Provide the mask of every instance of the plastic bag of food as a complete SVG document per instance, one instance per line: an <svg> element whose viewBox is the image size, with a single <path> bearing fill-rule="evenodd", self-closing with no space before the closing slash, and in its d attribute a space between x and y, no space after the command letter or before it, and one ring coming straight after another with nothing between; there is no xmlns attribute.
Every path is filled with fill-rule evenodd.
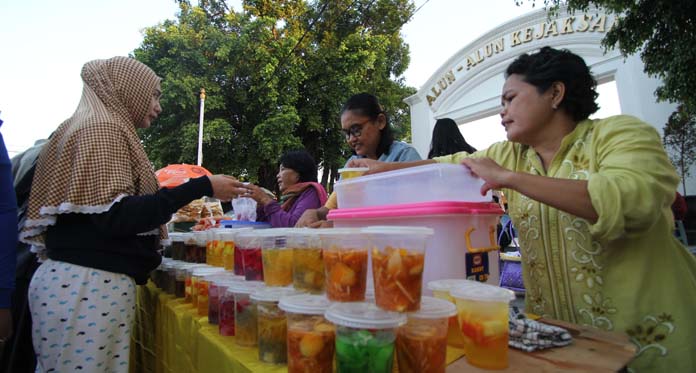
<svg viewBox="0 0 696 373"><path fill-rule="evenodd" d="M175 223L184 222L197 222L201 216L201 212L203 208L205 203L204 199L197 199L186 205L178 210L173 216L171 221Z"/></svg>
<svg viewBox="0 0 696 373"><path fill-rule="evenodd" d="M255 200L251 198L247 197L240 197L232 200L232 204L236 219L242 221L256 221L257 216L256 211L257 204Z"/></svg>

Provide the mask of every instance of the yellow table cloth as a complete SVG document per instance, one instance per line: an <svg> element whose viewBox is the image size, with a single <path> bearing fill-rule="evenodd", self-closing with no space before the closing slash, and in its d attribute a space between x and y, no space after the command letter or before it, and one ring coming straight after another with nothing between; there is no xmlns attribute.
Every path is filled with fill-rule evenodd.
<svg viewBox="0 0 696 373"><path fill-rule="evenodd" d="M197 311L190 303L185 303L183 299L168 295L151 282L144 286L138 286L137 295L136 315L131 337L130 373L204 373L213 372L217 373L250 372L287 372L287 366L268 364L258 361L258 348L243 347L236 345L233 337L219 336L218 326L209 324L207 318L198 316ZM463 356L463 351L459 349L447 348L447 364L451 363Z"/></svg>

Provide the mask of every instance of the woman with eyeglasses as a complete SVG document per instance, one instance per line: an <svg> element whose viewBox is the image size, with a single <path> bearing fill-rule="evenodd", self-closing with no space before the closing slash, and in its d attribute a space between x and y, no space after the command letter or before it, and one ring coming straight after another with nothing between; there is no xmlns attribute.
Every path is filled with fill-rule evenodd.
<svg viewBox="0 0 696 373"><path fill-rule="evenodd" d="M404 142L395 140L386 113L375 96L367 93L360 93L350 97L341 110L341 130L344 134L347 142L355 154L348 159L346 165L353 160L364 158L386 162L395 162L414 161L422 159L414 147ZM337 208L336 194L333 192L324 206L318 209L306 210L295 226L302 227L318 227L323 224L330 209Z"/></svg>

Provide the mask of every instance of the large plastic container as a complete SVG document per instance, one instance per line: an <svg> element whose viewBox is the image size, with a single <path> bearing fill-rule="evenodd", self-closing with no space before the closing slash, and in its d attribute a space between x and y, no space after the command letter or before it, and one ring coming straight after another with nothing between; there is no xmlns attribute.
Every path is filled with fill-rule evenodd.
<svg viewBox="0 0 696 373"><path fill-rule="evenodd" d="M431 164L354 178L339 181L335 186L339 208L361 208L374 206L442 201L479 202L488 202L492 200L490 193L482 197L480 193L480 188L483 184L483 180L474 176L463 165L445 164Z"/></svg>
<svg viewBox="0 0 696 373"><path fill-rule="evenodd" d="M476 280L497 285L499 281L498 247L496 236L497 221L503 211L496 203L475 203L443 201L349 209L342 208L329 211L328 219L333 221L335 227L364 227L378 225L426 227L434 229L434 237L428 241L426 251L426 262L423 278L424 282L446 278L459 278Z"/></svg>

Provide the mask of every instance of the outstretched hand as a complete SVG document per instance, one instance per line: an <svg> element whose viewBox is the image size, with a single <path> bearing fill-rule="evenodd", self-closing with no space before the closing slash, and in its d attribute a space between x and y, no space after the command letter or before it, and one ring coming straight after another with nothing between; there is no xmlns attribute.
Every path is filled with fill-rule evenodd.
<svg viewBox="0 0 696 373"><path fill-rule="evenodd" d="M213 192L213 197L214 197L223 201L228 201L247 192L247 188L245 188L244 184L231 176L218 174L216 175L208 176L212 186Z"/></svg>
<svg viewBox="0 0 696 373"><path fill-rule="evenodd" d="M462 160L462 164L471 170L474 175L479 177L485 181L480 190L481 194L485 195L489 190L494 189L509 188L510 186L508 180L515 173L502 167L490 158L466 158Z"/></svg>

